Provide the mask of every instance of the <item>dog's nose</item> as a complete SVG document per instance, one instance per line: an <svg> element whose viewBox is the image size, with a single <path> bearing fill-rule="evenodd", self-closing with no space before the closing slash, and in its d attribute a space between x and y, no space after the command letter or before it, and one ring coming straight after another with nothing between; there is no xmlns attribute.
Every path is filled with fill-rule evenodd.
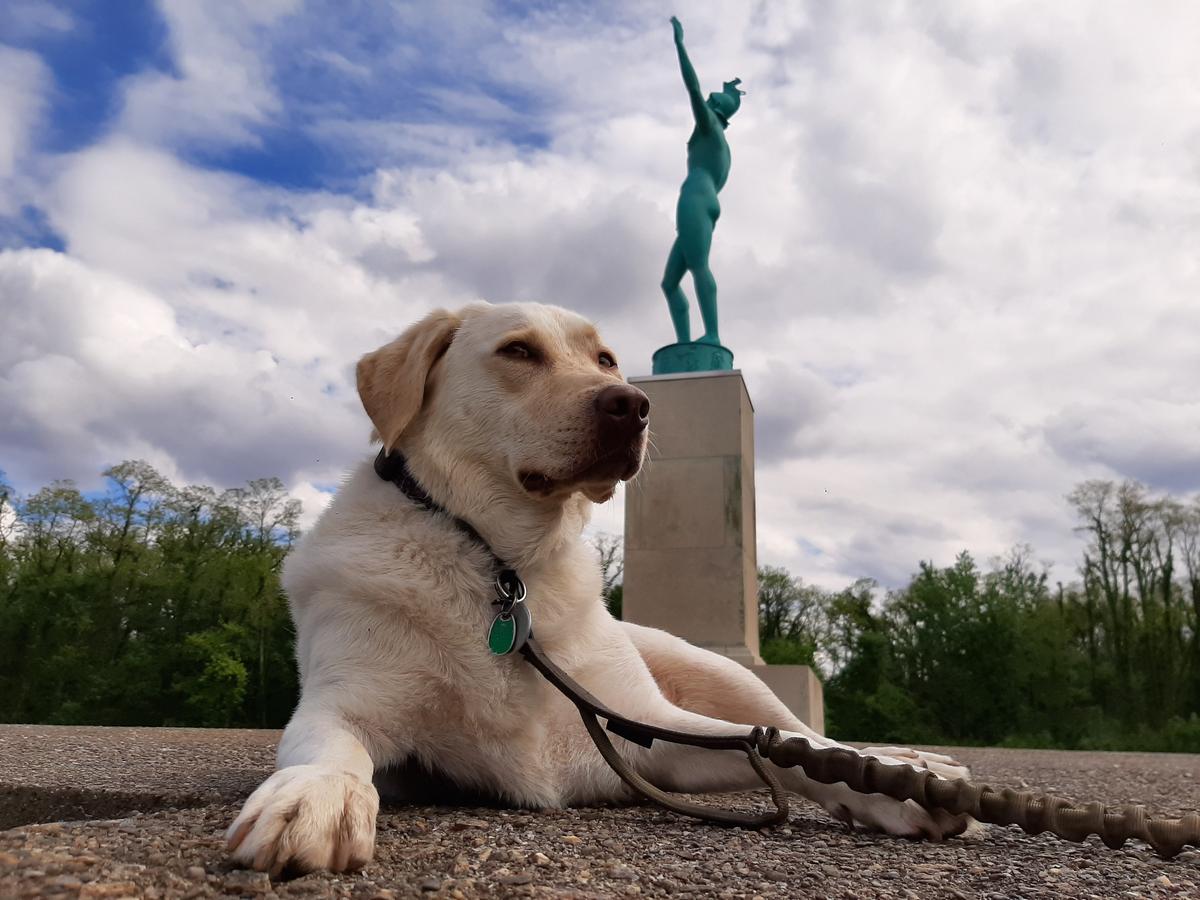
<svg viewBox="0 0 1200 900"><path fill-rule="evenodd" d="M638 388L627 384L616 384L607 387L598 392L594 401L600 424L602 435L616 437L632 437L647 429L650 404L648 397Z"/></svg>

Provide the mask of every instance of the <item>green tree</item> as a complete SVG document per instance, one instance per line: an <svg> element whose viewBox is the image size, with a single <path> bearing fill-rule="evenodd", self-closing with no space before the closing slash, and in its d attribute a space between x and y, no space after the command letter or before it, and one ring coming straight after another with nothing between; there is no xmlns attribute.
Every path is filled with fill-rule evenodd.
<svg viewBox="0 0 1200 900"><path fill-rule="evenodd" d="M830 597L827 653L831 661L832 674L825 686L827 732L833 737L851 740L905 741L915 731L930 729L915 699L899 685L888 623L876 601L877 583L862 578L853 585Z"/></svg>
<svg viewBox="0 0 1200 900"><path fill-rule="evenodd" d="M600 564L602 597L610 613L617 619L621 619L623 610L623 537L598 532L591 540L592 546L596 550Z"/></svg>
<svg viewBox="0 0 1200 900"><path fill-rule="evenodd" d="M796 664L809 665L819 672L817 652L825 622L826 599L821 589L805 585L782 568L766 566L759 568L757 576L760 652L765 661L772 664Z"/></svg>
<svg viewBox="0 0 1200 900"><path fill-rule="evenodd" d="M1052 586L1030 547L1019 546L984 569L965 551L948 567L922 562L906 586L887 592L868 579L833 592L805 584L781 568L763 567L758 578L761 650L768 662L812 664L824 677L829 733L836 738L911 743L952 742L1115 749L1200 750L1200 500L1160 495L1135 482L1088 481L1068 496L1085 543L1077 581ZM298 534L300 507L277 478L258 479L225 491L208 485L176 486L146 463L134 460L107 469L105 491L87 495L61 480L23 497L0 481L0 722L278 726L287 721L297 697L292 627L279 581L280 566ZM621 615L623 562L619 537L596 537L605 603Z"/></svg>
<svg viewBox="0 0 1200 900"><path fill-rule="evenodd" d="M6 489L0 507L0 720L73 723L281 725L293 709L297 693L290 620L277 578L281 562L296 534L300 508L276 479L261 479L227 492L200 485L179 489L143 461L127 461L105 471L107 490L87 498L68 482L57 482L23 499Z"/></svg>

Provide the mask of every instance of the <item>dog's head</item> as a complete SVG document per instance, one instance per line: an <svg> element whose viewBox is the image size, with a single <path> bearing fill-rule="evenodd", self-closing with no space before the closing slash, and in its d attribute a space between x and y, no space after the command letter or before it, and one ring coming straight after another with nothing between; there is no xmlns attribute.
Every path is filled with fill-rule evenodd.
<svg viewBox="0 0 1200 900"><path fill-rule="evenodd" d="M357 369L358 391L384 447L434 459L448 478L484 478L542 500L560 500L579 490L596 503L610 498L618 481L631 479L640 469L646 443L649 402L644 392L626 383L615 357L590 322L558 307L529 304L495 306L480 303L453 313L442 310L431 313L392 342L360 359Z"/></svg>

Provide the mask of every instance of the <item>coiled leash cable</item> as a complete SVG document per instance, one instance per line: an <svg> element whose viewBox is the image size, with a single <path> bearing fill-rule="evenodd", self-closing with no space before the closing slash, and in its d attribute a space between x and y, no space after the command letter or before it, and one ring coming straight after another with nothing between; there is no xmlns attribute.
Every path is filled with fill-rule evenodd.
<svg viewBox="0 0 1200 900"><path fill-rule="evenodd" d="M843 748L818 748L802 737L783 738L777 728L753 728L748 734L717 737L679 732L630 720L607 708L547 659L532 636L519 651L540 673L575 704L600 753L622 780L637 793L673 811L707 821L753 828L781 824L788 816L787 798L774 774L762 764L765 759L779 767L801 767L808 778L827 785L844 783L853 791L865 794L878 793L899 801L912 800L927 810L940 809L955 815L966 814L983 823L1020 826L1028 835L1048 832L1072 842L1083 842L1090 834L1098 835L1106 846L1117 850L1133 837L1146 842L1163 858L1171 859L1189 845L1200 847L1200 813L1173 819L1149 816L1143 805L1132 804L1111 809L1098 802L1077 805L1063 798L1032 791L1002 790L958 779L947 779L906 764L888 764ZM648 748L655 739L703 748L743 751L771 793L776 812L755 815L701 805L668 795L634 772L615 749L597 718L607 719L607 730Z"/></svg>
<svg viewBox="0 0 1200 900"><path fill-rule="evenodd" d="M777 728L756 727L744 735L712 736L670 730L629 719L608 708L546 657L532 632L531 616L525 603L526 589L518 574L496 557L487 543L470 524L448 513L428 495L411 474L402 455L381 451L374 464L377 474L427 510L445 515L465 534L489 552L495 564L497 613L487 636L490 649L499 656L518 653L578 708L584 725L607 765L636 793L676 813L719 824L758 828L784 823L788 816L788 796L766 762L783 768L800 766L807 778L828 785L844 783L856 793L881 794L898 801L912 800L927 810L940 809L954 815L966 815L988 824L1017 825L1030 835L1046 832L1077 843L1095 833L1108 848L1117 849L1133 838L1146 842L1162 857L1170 860L1188 846L1200 847L1200 813L1172 819L1150 816L1143 805L1129 804L1115 809L1096 802L1081 804L1039 792L995 788L958 779L948 779L906 764L888 764L845 748L817 748L801 736L784 739ZM747 813L703 805L674 796L658 788L634 771L613 745L606 731L649 749L655 740L707 749L742 751L769 791L776 810L765 813Z"/></svg>

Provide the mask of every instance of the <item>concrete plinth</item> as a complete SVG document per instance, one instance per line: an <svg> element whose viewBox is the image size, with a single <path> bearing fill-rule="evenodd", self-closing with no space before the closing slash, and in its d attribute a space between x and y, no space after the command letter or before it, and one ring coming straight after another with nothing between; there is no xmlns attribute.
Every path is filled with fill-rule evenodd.
<svg viewBox="0 0 1200 900"><path fill-rule="evenodd" d="M800 720L821 734L825 732L823 697L823 685L810 666L802 665L763 665L754 666L752 670Z"/></svg>
<svg viewBox="0 0 1200 900"><path fill-rule="evenodd" d="M718 652L753 669L806 724L824 723L820 684L807 666L766 666L759 654L755 515L753 407L739 370L661 375L630 379L650 397L652 448L642 474L627 488L626 503L623 615L629 621L669 631L698 646Z"/></svg>
<svg viewBox="0 0 1200 900"><path fill-rule="evenodd" d="M739 370L730 372L673 374L630 379L650 397L652 449L643 471L626 492L623 615L630 621L671 631L692 643L716 651L747 665L760 664L757 613L753 447L753 409Z"/></svg>

